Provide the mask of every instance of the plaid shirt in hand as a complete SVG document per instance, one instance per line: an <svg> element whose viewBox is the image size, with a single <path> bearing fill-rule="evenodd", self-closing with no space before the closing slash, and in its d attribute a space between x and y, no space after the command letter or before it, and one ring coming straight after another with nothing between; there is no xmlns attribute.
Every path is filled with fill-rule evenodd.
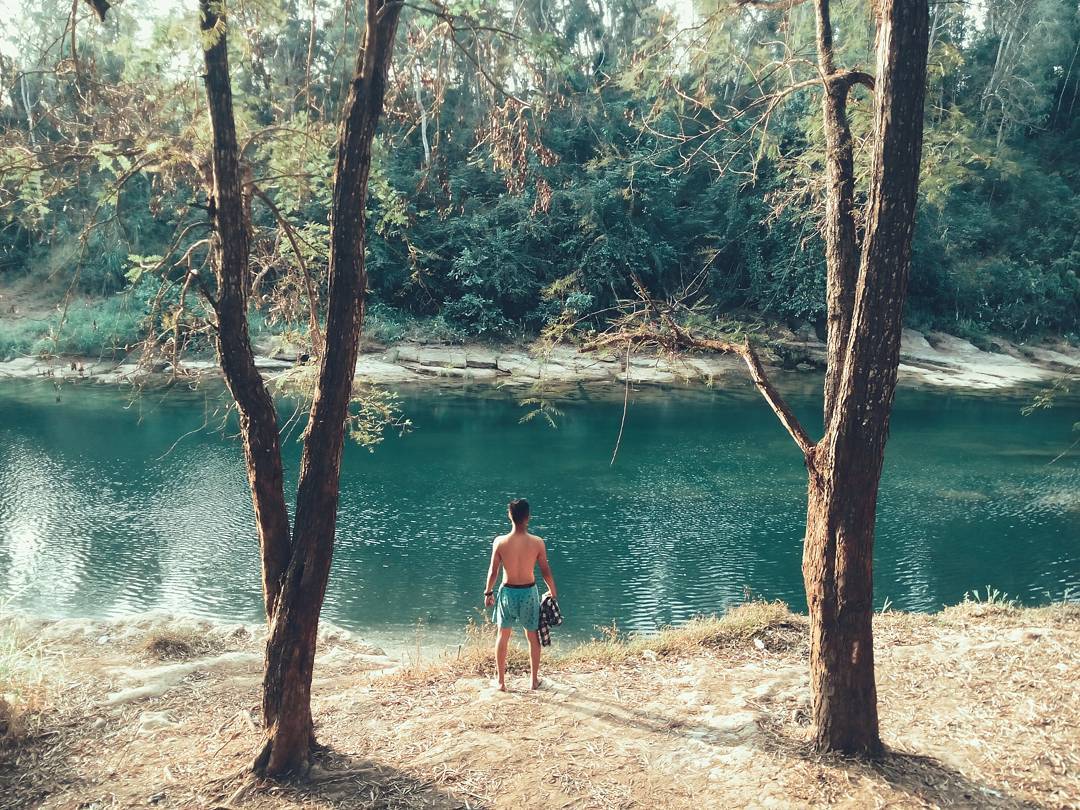
<svg viewBox="0 0 1080 810"><path fill-rule="evenodd" d="M542 646L550 646L551 642L550 632L550 628L560 625L563 621L562 615L557 603L552 596L545 597L540 606L540 617L538 631Z"/></svg>

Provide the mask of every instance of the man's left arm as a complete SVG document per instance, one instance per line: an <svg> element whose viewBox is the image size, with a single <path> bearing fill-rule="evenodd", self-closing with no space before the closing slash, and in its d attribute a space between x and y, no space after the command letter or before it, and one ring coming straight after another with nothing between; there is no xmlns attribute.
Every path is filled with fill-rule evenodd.
<svg viewBox="0 0 1080 810"><path fill-rule="evenodd" d="M557 592L554 577L547 557L546 548L543 540L538 538L540 547L537 562L542 576L548 588L548 595L557 600Z"/></svg>

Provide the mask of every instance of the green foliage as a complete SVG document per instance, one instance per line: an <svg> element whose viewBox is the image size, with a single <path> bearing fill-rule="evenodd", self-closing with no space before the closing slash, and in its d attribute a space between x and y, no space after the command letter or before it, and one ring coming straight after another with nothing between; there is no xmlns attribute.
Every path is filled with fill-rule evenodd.
<svg viewBox="0 0 1080 810"><path fill-rule="evenodd" d="M1022 415L1029 416L1038 411L1051 409L1060 397L1068 397L1075 385L1080 381L1076 377L1062 376L1054 380L1052 385L1037 392L1030 403L1021 409Z"/></svg>
<svg viewBox="0 0 1080 810"><path fill-rule="evenodd" d="M21 355L31 355L35 347L48 331L46 322L29 319L16 320L10 319L0 320L0 359L9 360Z"/></svg>
<svg viewBox="0 0 1080 810"><path fill-rule="evenodd" d="M563 414L561 410L550 401L542 397L528 397L521 400L519 404L521 407L528 408L527 412L520 418L519 423L524 424L532 421L540 416L552 429L558 429L558 420Z"/></svg>
<svg viewBox="0 0 1080 810"><path fill-rule="evenodd" d="M353 385L346 421L346 429L350 437L359 444L371 451L383 440L388 430L395 430L402 434L412 429L412 423L402 413L400 398L396 392L373 384L359 383ZM298 398L304 403L309 403L314 395L319 369L316 365L299 365L273 378L277 393L284 396Z"/></svg>
<svg viewBox="0 0 1080 810"><path fill-rule="evenodd" d="M376 341L504 339L601 321L641 283L659 298L689 289L717 312L821 323L825 307L824 252L819 232L823 183L820 107L813 88L788 96L761 129L751 123L763 97L814 72L799 61L775 71L779 40L796 53L814 49L812 9L714 16L696 39L659 5L602 1L598 7L577 1L545 8L526 3L514 14L515 40L492 35L483 48L436 47L441 24L411 10L403 19L392 100L375 145L368 197L368 336ZM47 63L64 57L63 20L52 14L28 14L13 22L11 41L20 44L0 123L0 277L75 278L75 289L103 303L73 305L66 321L0 323L0 353L123 347L133 343L149 312L140 303L122 310L115 295L163 277L173 289L189 267L204 267L207 182L205 109L191 93L190 72L161 58L197 59L200 37L189 11L151 12L134 0L111 12L107 38L81 31L80 60L100 91L80 97ZM978 22L962 7L937 7L929 74L924 166L908 310L911 322L980 339L991 330L1023 336L1080 331L1080 116L1076 116L1080 70L1073 68L1080 16L1066 0L990 0ZM256 193L251 202L253 273L259 280L253 322L272 332L307 333L309 294L324 308L337 121L349 79L348 56L358 48L360 8L316 0L314 31L306 7L262 0L230 10L229 41L239 139ZM833 6L838 62L864 68L874 45L866 4ZM499 6L470 1L449 6L461 18L501 27ZM530 97L531 108L520 110L492 89L471 60L483 50L488 77ZM860 89L848 104L856 137L870 133L870 97ZM855 191L861 203L866 193L864 170Z"/></svg>
<svg viewBox="0 0 1080 810"><path fill-rule="evenodd" d="M368 338L381 343L392 344L406 340L439 343L464 343L471 334L459 326L448 321L443 314L432 316L419 316L376 302L367 309L363 331Z"/></svg>
<svg viewBox="0 0 1080 810"><path fill-rule="evenodd" d="M402 415L400 399L396 392L373 385L354 385L346 425L349 437L372 452L383 439L387 430L396 430L400 435L412 429L412 422Z"/></svg>
<svg viewBox="0 0 1080 810"><path fill-rule="evenodd" d="M65 311L58 309L43 319L0 320L0 358L9 359L16 356L62 355L115 357L123 355L137 346L145 336L158 289L157 283L148 279L128 290L102 299L78 299L71 302Z"/></svg>
<svg viewBox="0 0 1080 810"><path fill-rule="evenodd" d="M408 327L407 318L401 313L381 304L377 303L367 308L363 328L363 332L366 337L381 343L390 344L399 342L405 338L408 333Z"/></svg>
<svg viewBox="0 0 1080 810"><path fill-rule="evenodd" d="M508 336L512 327L511 321L505 318L493 301L473 293L466 293L459 298L443 302L442 313L448 320L461 326L468 334L495 338Z"/></svg>
<svg viewBox="0 0 1080 810"><path fill-rule="evenodd" d="M1048 387L1044 388L1036 393L1031 402L1021 409L1021 413L1025 416L1029 416L1041 410L1049 410L1057 404L1060 398L1067 398L1080 382L1080 378L1073 376L1060 376ZM1057 456L1052 461L1056 461L1063 457L1080 443L1080 437L1072 445ZM1073 423L1071 431L1075 434L1080 435L1080 421Z"/></svg>
<svg viewBox="0 0 1080 810"><path fill-rule="evenodd" d="M1049 331L1065 332L1075 329L1080 319L1080 239L1076 225L1080 220L1080 199L1060 168L1041 161L1038 154L1021 153L1004 146L989 162L979 162L967 151L968 159L946 187L938 180L931 184L931 196L919 214L911 286L912 304L937 324L956 331L956 325L968 322L1020 335ZM966 150L991 146L976 140ZM1047 146L1058 137L1046 136Z"/></svg>

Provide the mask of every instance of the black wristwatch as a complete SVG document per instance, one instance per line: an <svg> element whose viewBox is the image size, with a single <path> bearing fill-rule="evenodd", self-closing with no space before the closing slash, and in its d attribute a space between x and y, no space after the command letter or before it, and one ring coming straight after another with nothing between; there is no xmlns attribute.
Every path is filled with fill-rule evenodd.
<svg viewBox="0 0 1080 810"><path fill-rule="evenodd" d="M493 590L489 590L484 593L485 597L494 595L494 591Z"/></svg>

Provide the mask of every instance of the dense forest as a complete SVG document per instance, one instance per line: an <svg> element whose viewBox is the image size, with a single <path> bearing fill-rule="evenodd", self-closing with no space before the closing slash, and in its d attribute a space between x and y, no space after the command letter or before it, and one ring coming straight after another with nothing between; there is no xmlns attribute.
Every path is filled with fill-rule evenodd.
<svg viewBox="0 0 1080 810"><path fill-rule="evenodd" d="M598 321L639 282L658 296L695 295L707 317L763 318L824 328L823 151L819 97L813 86L814 19L811 7L748 10L703 2L653 3L648 0L526 0L522 4L419 4L405 8L373 172L370 205L368 336L387 342L412 335L445 340L521 338L567 318ZM124 0L100 23L81 4L74 12L31 2L0 39L0 287L33 284L64 303L48 318L0 320L0 356L43 351L89 353L132 345L147 333L207 348L205 313L187 291L205 265L209 148L195 3ZM923 173L907 321L977 339L991 331L1024 337L1080 331L1080 121L1080 12L1074 0L989 0L984 5L933 5ZM233 8L232 71L252 241L254 328L306 334L324 298L334 140L362 22L363 4L256 0ZM833 10L838 61L856 71L873 62L873 25L867 8L848 3ZM864 196L871 92L860 86L848 106L855 134L856 196Z"/></svg>

